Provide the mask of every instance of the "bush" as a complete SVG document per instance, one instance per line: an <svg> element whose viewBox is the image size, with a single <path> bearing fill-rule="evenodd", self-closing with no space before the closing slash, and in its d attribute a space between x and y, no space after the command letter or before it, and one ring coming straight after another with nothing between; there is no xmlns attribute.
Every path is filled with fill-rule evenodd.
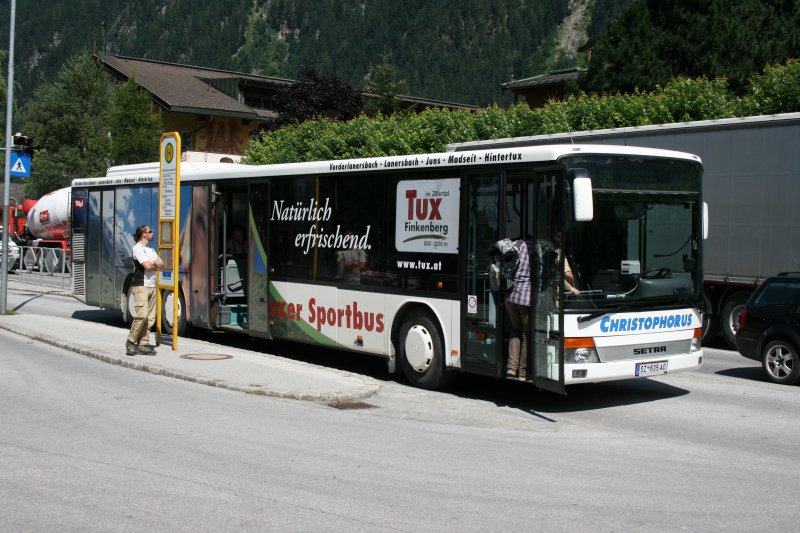
<svg viewBox="0 0 800 533"><path fill-rule="evenodd" d="M746 115L771 114L796 111L800 110L800 60L789 60L785 65L767 66L761 74L757 74L750 78L750 85L747 96L743 99L741 112Z"/></svg>
<svg viewBox="0 0 800 533"><path fill-rule="evenodd" d="M665 87L658 87L655 93L663 102L664 106L669 110L672 120L665 122L679 122L727 118L734 116L735 102L728 93L728 81L722 78L711 80L704 78L693 80L682 78L677 78L668 83Z"/></svg>

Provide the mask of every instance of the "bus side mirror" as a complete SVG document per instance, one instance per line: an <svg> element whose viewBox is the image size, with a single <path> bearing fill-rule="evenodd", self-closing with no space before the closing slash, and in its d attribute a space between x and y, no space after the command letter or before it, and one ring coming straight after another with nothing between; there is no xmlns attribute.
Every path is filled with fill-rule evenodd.
<svg viewBox="0 0 800 533"><path fill-rule="evenodd" d="M573 182L573 187L572 189L574 201L574 212L576 221L591 221L593 218L593 205L592 182L590 178L586 177L576 177Z"/></svg>
<svg viewBox="0 0 800 533"><path fill-rule="evenodd" d="M708 204L704 201L702 205L703 206L702 217L702 230L703 238L705 241L708 237L709 231L709 221Z"/></svg>

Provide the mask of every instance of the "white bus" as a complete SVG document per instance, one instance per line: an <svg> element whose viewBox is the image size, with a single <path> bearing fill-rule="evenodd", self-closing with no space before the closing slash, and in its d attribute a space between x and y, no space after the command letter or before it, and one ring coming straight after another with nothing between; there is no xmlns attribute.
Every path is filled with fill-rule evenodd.
<svg viewBox="0 0 800 533"><path fill-rule="evenodd" d="M698 156L655 149L594 145L561 145L259 166L181 162L179 314L174 321L172 293L164 293L164 331L188 326L237 331L265 339L280 338L383 356L390 371L402 371L414 386L438 389L461 371L505 379L510 326L503 304L505 293L491 290L488 271L493 258L486 251L502 237L532 239L551 254L531 256L533 297L527 348L528 381L539 388L564 393L566 385L639 377L695 369L700 366L702 255L705 210L701 198L702 167ZM126 320L130 317L131 248L136 225L149 224L157 230L158 163L111 168L105 177L72 181L72 225L74 294L88 304L121 310ZM579 294L565 291L562 276L564 260L571 264ZM235 231L246 235L244 253L235 253L229 238Z"/></svg>

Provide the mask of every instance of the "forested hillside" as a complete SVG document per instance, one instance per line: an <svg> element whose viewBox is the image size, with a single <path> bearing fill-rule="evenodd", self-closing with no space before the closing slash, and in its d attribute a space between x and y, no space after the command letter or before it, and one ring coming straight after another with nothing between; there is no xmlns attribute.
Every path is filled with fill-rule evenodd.
<svg viewBox="0 0 800 533"><path fill-rule="evenodd" d="M500 83L539 74L550 69L575 64L575 55L555 49L557 30L573 8L580 7L585 12L578 27L580 39L600 33L614 14L631 0L400 0L165 0L17 0L16 77L22 99L31 94L39 78L51 78L62 63L84 47L109 53L283 77L295 78L300 65L313 65L321 72L336 75L359 87L371 66L380 63L382 55L389 51L399 79L406 80L406 92L414 96L482 105L510 101L510 95L501 93ZM0 12L8 13L9 0L0 0ZM0 43L8 42L8 27L4 25Z"/></svg>
<svg viewBox="0 0 800 533"><path fill-rule="evenodd" d="M597 37L588 70L580 81L581 88L589 92L632 92L636 90L652 90L678 77L695 78L701 76L726 79L731 90L742 95L749 84L749 78L769 65L800 57L800 2L779 0L638 0L617 11L615 19L607 21L605 32Z"/></svg>

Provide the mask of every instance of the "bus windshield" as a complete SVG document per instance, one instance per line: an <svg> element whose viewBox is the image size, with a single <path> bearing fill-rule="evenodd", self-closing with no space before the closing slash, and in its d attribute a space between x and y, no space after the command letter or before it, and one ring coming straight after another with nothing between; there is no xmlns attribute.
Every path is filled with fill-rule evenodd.
<svg viewBox="0 0 800 533"><path fill-rule="evenodd" d="M701 165L696 162L653 158L637 158L593 156L568 158L565 162L571 177L579 176L591 178L594 198L594 218L587 222L576 222L564 232L563 256L569 263L577 292L565 290L565 308L576 310L614 308L635 303L675 305L694 302L699 298L702 278L699 251L701 235Z"/></svg>

